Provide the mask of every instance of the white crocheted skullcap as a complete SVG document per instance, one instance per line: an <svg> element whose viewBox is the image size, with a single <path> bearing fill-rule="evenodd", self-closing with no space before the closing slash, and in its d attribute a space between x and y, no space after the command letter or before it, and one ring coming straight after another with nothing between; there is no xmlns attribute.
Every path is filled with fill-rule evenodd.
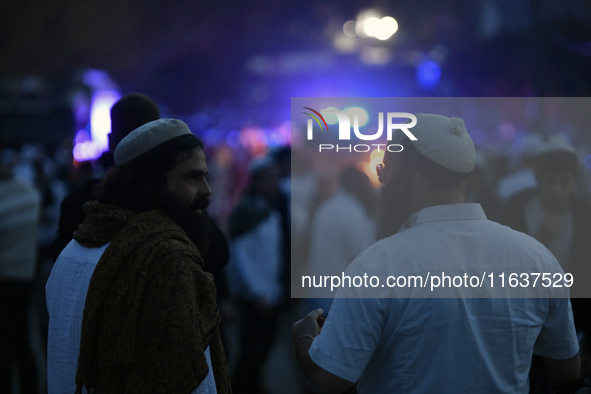
<svg viewBox="0 0 591 394"><path fill-rule="evenodd" d="M417 124L408 130L418 139L412 142L417 151L434 162L452 171L459 173L470 173L474 168L476 164L476 154L473 142L466 129L463 119L455 117L450 118L445 116L434 114L416 114Z"/></svg>
<svg viewBox="0 0 591 394"><path fill-rule="evenodd" d="M114 152L114 159L117 166L122 165L140 156L155 147L171 139L184 135L192 135L188 126L181 120L169 118L164 118L149 122L137 128L120 141Z"/></svg>

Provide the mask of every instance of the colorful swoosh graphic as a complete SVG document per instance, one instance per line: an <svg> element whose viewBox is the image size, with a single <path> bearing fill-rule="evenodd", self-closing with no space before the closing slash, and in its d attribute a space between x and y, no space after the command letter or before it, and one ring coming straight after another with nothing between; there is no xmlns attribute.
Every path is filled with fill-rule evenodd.
<svg viewBox="0 0 591 394"><path fill-rule="evenodd" d="M328 127L326 122L322 115L317 111L311 108L307 107L302 107L304 108L311 111L319 117L323 122L326 127L327 131L328 129ZM317 117L312 114L307 112L302 112L310 116L318 123L322 131L322 125Z"/></svg>

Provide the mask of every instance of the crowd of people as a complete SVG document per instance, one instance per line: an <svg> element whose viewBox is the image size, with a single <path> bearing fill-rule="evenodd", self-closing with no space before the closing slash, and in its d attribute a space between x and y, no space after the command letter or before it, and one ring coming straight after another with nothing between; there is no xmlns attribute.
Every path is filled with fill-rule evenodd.
<svg viewBox="0 0 591 394"><path fill-rule="evenodd" d="M162 118L157 104L143 94L126 94L111 109L112 127L108 151L100 158L101 176L96 176L84 162L73 171L61 150L52 160L40 147L26 146L19 152L3 148L0 188L0 392L48 392L131 392L256 393L274 392L264 376L273 344L289 334L281 319L309 313L292 325L294 360L276 368L297 376L295 387L280 392L400 392L549 392L552 388L572 393L584 385L583 377L591 376L591 309L584 285L591 251L591 206L576 150L562 138L532 138L518 171L491 171L492 163L478 155L462 120L438 115L418 115L417 142L404 141L404 155L387 152L377 170L382 189L373 189L367 175L354 166L344 166L332 184L316 172L290 168L292 153L288 147L272 149L264 156L252 159L247 169L248 185L224 222L206 212L211 200L217 199L208 182L207 144L180 119ZM311 292L306 300L291 299L292 258L301 259L311 276L372 272L416 274L443 267L492 271L508 267L551 273L573 273L576 282L570 298L469 298L441 299L374 297L364 293L338 292L334 300ZM47 362L46 380L31 346L31 335L40 337ZM306 205L293 204L293 197L304 192Z"/></svg>

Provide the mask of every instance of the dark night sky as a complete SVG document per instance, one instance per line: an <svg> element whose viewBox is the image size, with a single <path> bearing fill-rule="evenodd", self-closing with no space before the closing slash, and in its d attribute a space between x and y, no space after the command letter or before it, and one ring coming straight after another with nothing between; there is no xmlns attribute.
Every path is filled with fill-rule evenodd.
<svg viewBox="0 0 591 394"><path fill-rule="evenodd" d="M412 51L428 51L438 45L445 48L448 57L443 67L443 78L448 80L447 90L414 92L419 95L511 96L532 95L589 95L591 88L589 73L589 55L574 54L555 34L556 26L578 39L585 40L589 32L584 27L591 13L580 16L547 16L554 11L549 1L539 1L532 12L528 0L513 2L497 0L501 27L494 36L484 37L480 32L484 13L475 1L418 0L413 2L288 0L284 1L204 1L120 0L54 1L38 0L16 1L0 0L0 77L17 77L29 74L44 75L57 83L67 84L77 70L87 67L106 70L124 91L142 91L154 97L173 113L186 114L207 106L238 105L270 112L278 105L289 105L289 97L296 95L316 95L315 87L322 87L325 95L396 95L396 85L412 82L413 70L403 61L380 67L367 67L351 56L335 55L331 43L331 33L349 19L354 19L361 9L374 5L399 19L400 29L397 39L390 44L399 60ZM301 63L290 73L274 72L258 75L248 71L248 63L258 56L268 58L275 67L291 56ZM522 14L533 20L526 23L518 17Z"/></svg>

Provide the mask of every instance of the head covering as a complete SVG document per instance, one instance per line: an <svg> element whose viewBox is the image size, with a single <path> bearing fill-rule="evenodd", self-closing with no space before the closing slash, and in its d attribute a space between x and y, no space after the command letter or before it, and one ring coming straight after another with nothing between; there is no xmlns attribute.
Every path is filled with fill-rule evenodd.
<svg viewBox="0 0 591 394"><path fill-rule="evenodd" d="M540 145L536 157L536 167L540 170L570 171L577 172L578 164L577 154L575 148L570 144L560 135L556 135Z"/></svg>
<svg viewBox="0 0 591 394"><path fill-rule="evenodd" d="M557 153L559 152L572 154L572 155L576 156L576 151L574 147L570 144L560 135L557 135L539 145L537 152L537 157L550 153Z"/></svg>
<svg viewBox="0 0 591 394"><path fill-rule="evenodd" d="M135 129L120 142L117 146L114 153L114 158L117 166L123 165L131 160L136 158L157 146L171 139L184 135L192 135L191 131L183 121L176 119L168 118L164 118L149 122Z"/></svg>
<svg viewBox="0 0 591 394"><path fill-rule="evenodd" d="M416 125L409 130L418 140L412 142L417 151L421 154L437 164L452 171L459 173L469 173L474 169L476 162L476 154L473 142L467 131L463 119L454 117L449 118L441 115L433 114L416 114L417 121Z"/></svg>

